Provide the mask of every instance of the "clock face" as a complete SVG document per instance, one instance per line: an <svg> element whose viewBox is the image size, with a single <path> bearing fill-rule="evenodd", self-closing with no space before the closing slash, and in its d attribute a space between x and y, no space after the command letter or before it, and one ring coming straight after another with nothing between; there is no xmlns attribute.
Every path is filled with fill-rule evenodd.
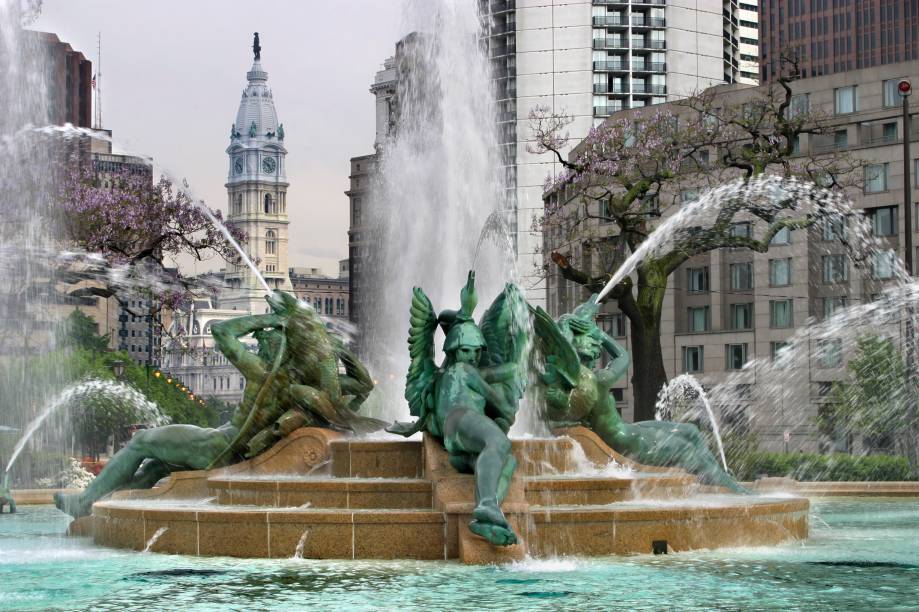
<svg viewBox="0 0 919 612"><path fill-rule="evenodd" d="M242 157L237 157L234 161L234 170L235 174L242 174L244 166Z"/></svg>
<svg viewBox="0 0 919 612"><path fill-rule="evenodd" d="M275 158L267 157L263 159L262 166L265 173L271 174L275 172L276 167L276 163L274 159Z"/></svg>

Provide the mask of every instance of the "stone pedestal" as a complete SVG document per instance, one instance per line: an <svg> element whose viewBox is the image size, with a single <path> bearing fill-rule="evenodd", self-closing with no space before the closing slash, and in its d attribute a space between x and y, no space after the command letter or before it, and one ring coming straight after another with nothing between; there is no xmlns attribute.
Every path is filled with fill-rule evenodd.
<svg viewBox="0 0 919 612"><path fill-rule="evenodd" d="M99 544L169 553L247 557L291 557L300 546L303 558L370 559L459 559L467 563L501 563L533 556L651 553L654 548L676 551L724 546L773 544L807 536L808 500L724 495L723 502L696 504L692 497L699 488L694 477L679 470L638 465L612 451L594 433L582 428L565 429L558 438L512 441L518 466L502 508L519 537L519 545L498 548L467 529L474 505L474 475L456 473L439 441L429 437L418 440L372 441L348 438L324 429L306 428L296 431L256 459L219 470L175 473L152 490L120 492L94 505L92 517L73 523L72 534L92 535Z"/></svg>

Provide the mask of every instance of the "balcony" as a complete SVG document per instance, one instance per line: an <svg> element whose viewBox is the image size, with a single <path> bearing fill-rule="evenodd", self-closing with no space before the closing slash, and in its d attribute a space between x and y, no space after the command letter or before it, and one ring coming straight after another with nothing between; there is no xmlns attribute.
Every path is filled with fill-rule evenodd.
<svg viewBox="0 0 919 612"><path fill-rule="evenodd" d="M508 55L512 55L516 53L516 47L515 43L510 43L504 45L496 46L491 49L491 58L493 59L506 56Z"/></svg>
<svg viewBox="0 0 919 612"><path fill-rule="evenodd" d="M625 5L629 4L628 0L593 0L593 5ZM631 0L631 5L640 4L662 6L666 5L666 0Z"/></svg>
<svg viewBox="0 0 919 612"><path fill-rule="evenodd" d="M624 106L602 106L598 107L594 107L593 110L594 117L609 117L614 113L623 110Z"/></svg>
<svg viewBox="0 0 919 612"><path fill-rule="evenodd" d="M662 95L666 94L666 85L654 85L650 84L632 83L632 92L638 94L649 94Z"/></svg>
<svg viewBox="0 0 919 612"><path fill-rule="evenodd" d="M662 62L632 62L632 72L666 72L666 63Z"/></svg>
<svg viewBox="0 0 919 612"><path fill-rule="evenodd" d="M517 9L515 5L516 0L493 0L490 6L492 13L499 13L509 11Z"/></svg>
<svg viewBox="0 0 919 612"><path fill-rule="evenodd" d="M632 38L632 49L666 49L666 41L662 40L653 40L641 38Z"/></svg>
<svg viewBox="0 0 919 612"><path fill-rule="evenodd" d="M618 49L623 49L628 48L628 44L624 38L612 38L593 39L593 49L607 49L611 48Z"/></svg>
<svg viewBox="0 0 919 612"><path fill-rule="evenodd" d="M596 83L593 86L593 93L598 94L628 94L629 90L627 84L618 84Z"/></svg>
<svg viewBox="0 0 919 612"><path fill-rule="evenodd" d="M641 27L648 27L661 28L665 27L665 18L653 17L646 17L642 15L632 15L631 22L632 26Z"/></svg>
<svg viewBox="0 0 919 612"><path fill-rule="evenodd" d="M508 111L506 112L502 112L498 113L498 122L508 122L516 120L516 111Z"/></svg>
<svg viewBox="0 0 919 612"><path fill-rule="evenodd" d="M507 23L495 23L491 31L491 34L504 34L510 32L515 32L516 25L515 20Z"/></svg>
<svg viewBox="0 0 919 612"><path fill-rule="evenodd" d="M595 61L593 64L593 70L599 72L628 72L628 65L626 62L610 61Z"/></svg>
<svg viewBox="0 0 919 612"><path fill-rule="evenodd" d="M625 16L613 15L609 15L605 16L593 16L593 25L597 27L604 27L627 26L629 22Z"/></svg>

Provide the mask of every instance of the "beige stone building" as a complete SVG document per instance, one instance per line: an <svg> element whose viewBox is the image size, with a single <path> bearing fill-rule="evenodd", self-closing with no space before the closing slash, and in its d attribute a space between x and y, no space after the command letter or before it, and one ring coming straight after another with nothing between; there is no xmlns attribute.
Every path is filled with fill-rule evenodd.
<svg viewBox="0 0 919 612"><path fill-rule="evenodd" d="M325 276L320 269L294 267L289 269L289 277L292 283L294 293L308 304L312 306L321 314L328 317L349 318L349 280L348 276L333 278Z"/></svg>
<svg viewBox="0 0 919 612"><path fill-rule="evenodd" d="M831 448L830 440L818 431L815 419L828 402L832 382L845 378L849 354L831 337L808 342L809 350L797 356L781 377L761 366L742 367L755 358L757 364L772 362L791 337L844 308L877 300L882 289L891 284L891 266L880 260L859 269L848 259L834 227L814 227L777 234L766 254L744 249L719 249L691 258L669 278L663 313L663 354L668 377L690 372L710 388L732 384L736 403L730 407L716 405L722 420L739 419L753 423L761 445L774 450ZM861 186L847 190L855 207L863 210L875 236L900 258L904 258L905 230L913 231L913 244L918 244L916 196L911 192L912 228L905 228L902 102L895 86L904 77L919 85L919 62L914 61L799 80L792 84L796 104L804 105L822 114L831 131L820 135L802 135L795 147L802 157L847 154L856 165L850 176ZM582 287L562 278L554 264L546 258L548 311L556 317L588 297ZM629 323L613 301L604 305L601 314L605 328L629 347ZM559 237L545 232L546 254L557 249L582 267L598 267L582 260L577 239L561 243ZM741 105L758 91L752 86L718 86L717 103ZM698 190L684 188L675 193L661 193L662 219L679 208L680 203L698 197ZM613 392L626 420L632 420L631 376L635 363ZM871 331L902 342L904 324L894 320ZM912 148L910 191L918 189L919 147ZM584 230L595 237L616 233L614 223L604 227L597 221ZM735 223L736 231L757 233L756 224ZM909 139L919 141L919 127L913 114ZM574 197L563 205L571 212L584 202ZM837 448L844 451L845 441L836 440ZM674 114L688 111L673 105Z"/></svg>

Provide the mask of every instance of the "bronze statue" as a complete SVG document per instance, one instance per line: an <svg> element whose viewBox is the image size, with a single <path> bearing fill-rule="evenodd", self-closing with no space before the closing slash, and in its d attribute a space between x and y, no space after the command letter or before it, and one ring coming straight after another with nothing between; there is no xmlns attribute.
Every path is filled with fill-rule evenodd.
<svg viewBox="0 0 919 612"><path fill-rule="evenodd" d="M474 284L474 272L470 272L465 286L461 291L461 307L459 311L444 311L437 316L428 298L421 288L415 288L412 301L409 343L411 359L405 394L412 415L419 418L413 423L395 423L388 431L408 436L423 430L441 440L455 469L461 472L474 472L476 499L470 530L496 545L516 544L517 537L500 508L516 466L507 433L514 421L518 402L523 393L526 379L523 364L526 341L526 304L518 288L509 283L488 309L477 327L472 317L477 301ZM434 333L439 323L446 335L444 346L445 360L438 368L434 361Z"/></svg>
<svg viewBox="0 0 919 612"><path fill-rule="evenodd" d="M656 466L676 466L698 475L703 484L723 486L737 493L747 493L745 489L720 467L698 428L691 424L660 421L647 421L630 424L622 420L610 391L614 383L626 373L630 358L623 347L597 326L594 320L599 307L595 295L570 314L562 315L556 323L542 308L531 309L534 316L534 330L540 347L545 356L545 368L539 379L546 399L546 417L554 427L582 425L592 429L614 450L640 463ZM593 369L604 350L612 359L604 369Z"/></svg>
<svg viewBox="0 0 919 612"><path fill-rule="evenodd" d="M258 32L254 32L254 40L252 48L254 55L254 60L259 62L261 49Z"/></svg>
<svg viewBox="0 0 919 612"><path fill-rule="evenodd" d="M358 415L356 411L373 388L372 381L364 368L342 342L330 334L316 311L285 292L276 292L266 297L272 313L235 318L213 325L213 335L217 346L247 380L243 399L231 422L215 429L184 425L169 425L139 432L109 462L97 478L82 493L55 496L55 505L75 517L89 515L93 501L119 488L148 488L175 469L209 469L256 456L280 438L297 428L305 426L325 427L360 433L383 428L383 422ZM239 338L251 333L258 339L258 354L251 353ZM344 374L339 373L340 363L344 368Z"/></svg>

